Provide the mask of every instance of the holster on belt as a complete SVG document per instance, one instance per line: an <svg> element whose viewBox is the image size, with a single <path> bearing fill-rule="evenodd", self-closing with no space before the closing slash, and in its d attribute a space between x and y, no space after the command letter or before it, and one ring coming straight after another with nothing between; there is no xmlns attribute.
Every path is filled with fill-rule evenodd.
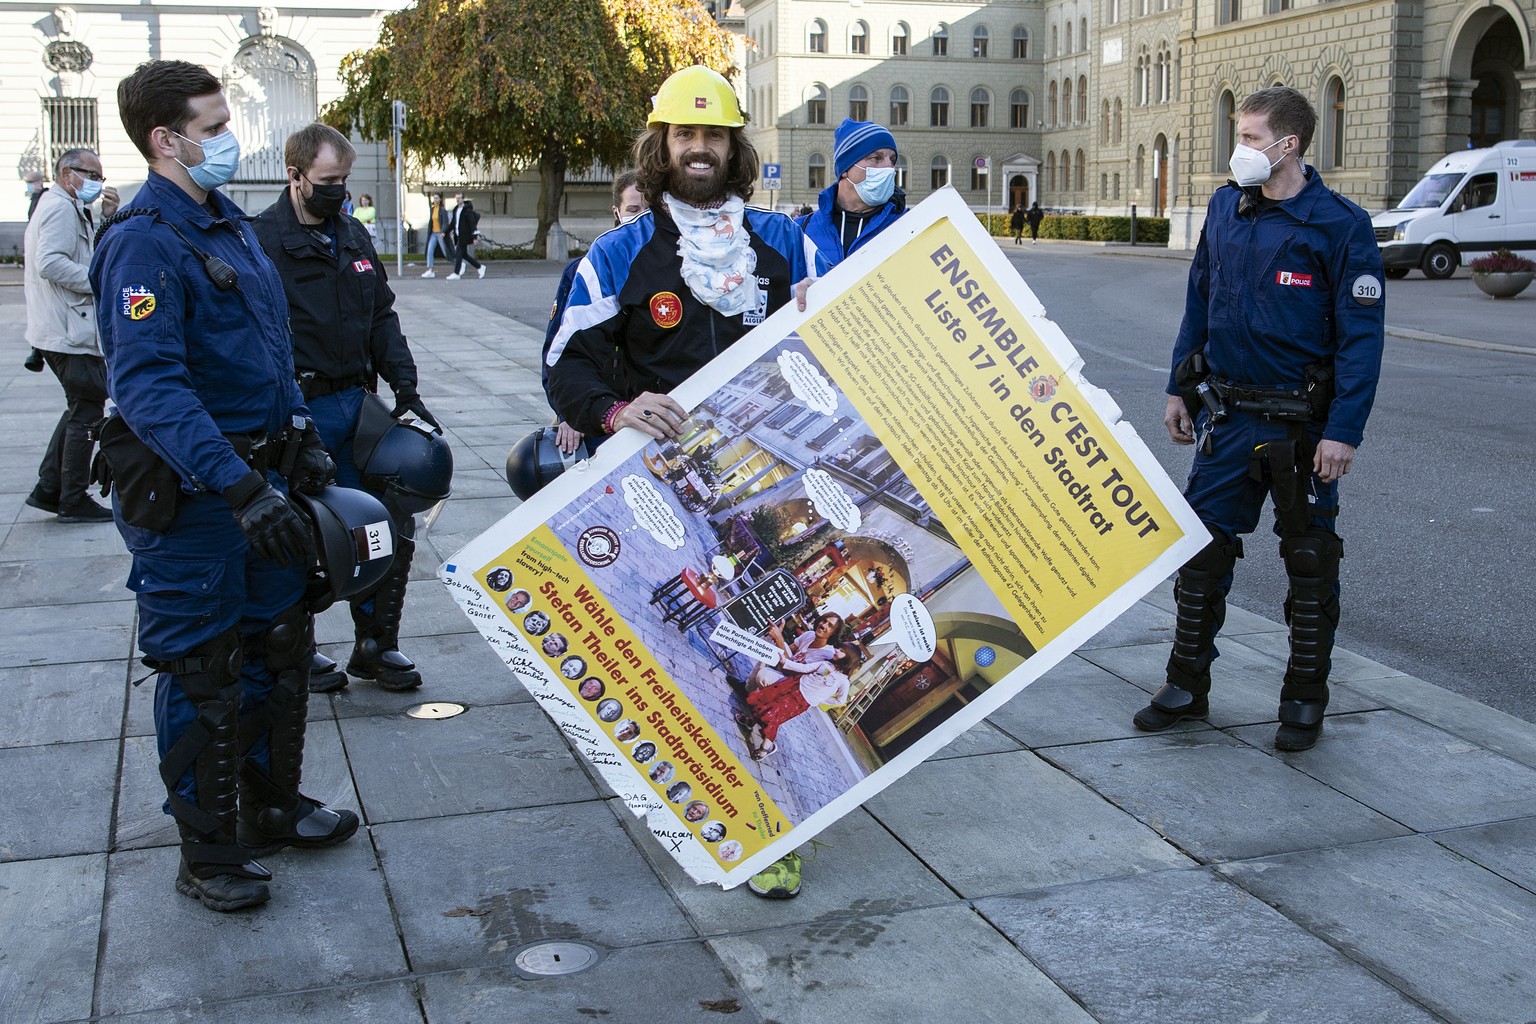
<svg viewBox="0 0 1536 1024"><path fill-rule="evenodd" d="M100 485L103 498L114 488L118 496L118 510L123 520L133 526L161 533L169 530L175 518L181 495L180 479L175 470L152 449L142 442L121 417L115 411L95 425L91 432L100 447L92 463L92 480Z"/></svg>

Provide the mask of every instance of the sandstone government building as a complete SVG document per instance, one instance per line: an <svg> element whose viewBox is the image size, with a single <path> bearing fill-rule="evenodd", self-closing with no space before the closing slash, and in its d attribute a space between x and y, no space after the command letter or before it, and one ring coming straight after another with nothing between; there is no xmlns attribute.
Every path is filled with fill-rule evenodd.
<svg viewBox="0 0 1536 1024"><path fill-rule="evenodd" d="M1191 246L1209 193L1225 179L1238 102L1253 89L1284 83L1305 92L1320 113L1320 127L1308 156L1332 186L1372 211L1396 204L1429 165L1448 152L1515 138L1536 138L1536 0L952 0L738 0L704 5L738 40L739 86L760 154L782 168L781 190L759 202L805 203L830 180L833 128L845 115L890 124L902 151L901 176L913 201L952 184L977 211L1037 199L1047 209L1168 216L1173 246ZM0 9L0 155L17 180L0 195L0 249L7 252L25 214L20 177L71 145L98 148L113 181L131 192L143 163L121 132L115 104L115 83L144 58L177 57L204 63L224 78L245 152L235 198L258 209L282 186L281 140L340 92L336 69L343 54L371 44L393 0L325 0L256 8L183 0L55 4L8 0ZM406 186L467 187L494 213L531 216L537 181L517 168L413 167ZM373 146L355 173L376 181L380 208L394 208L390 172ZM605 169L574 175L570 203L604 206Z"/></svg>

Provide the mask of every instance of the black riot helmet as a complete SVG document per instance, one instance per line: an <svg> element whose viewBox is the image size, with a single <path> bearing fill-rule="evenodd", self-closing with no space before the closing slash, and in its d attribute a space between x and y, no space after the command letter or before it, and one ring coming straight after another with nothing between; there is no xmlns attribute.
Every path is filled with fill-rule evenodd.
<svg viewBox="0 0 1536 1024"><path fill-rule="evenodd" d="M324 488L320 495L309 495L294 489L291 498L311 524L320 561L311 570L306 597L311 611L320 612L336 601L348 599L372 591L390 570L398 540L393 519L389 511L377 497L364 491L332 485Z"/></svg>
<svg viewBox="0 0 1536 1024"><path fill-rule="evenodd" d="M556 442L556 429L552 427L541 427L524 436L513 445L507 457L506 474L510 487L519 498L526 501L577 461L577 456L567 456L560 452Z"/></svg>
<svg viewBox="0 0 1536 1024"><path fill-rule="evenodd" d="M376 395L366 395L360 411L353 443L354 462L360 472L362 488L380 497L391 511L402 517L423 512L450 495L453 464L451 448L443 435L423 423L402 423L391 416L387 407Z"/></svg>

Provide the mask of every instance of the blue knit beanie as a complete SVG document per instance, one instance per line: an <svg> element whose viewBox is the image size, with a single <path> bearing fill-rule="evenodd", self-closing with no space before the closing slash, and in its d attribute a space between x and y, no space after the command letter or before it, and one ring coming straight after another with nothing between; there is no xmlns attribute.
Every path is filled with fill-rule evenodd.
<svg viewBox="0 0 1536 1024"><path fill-rule="evenodd" d="M881 125L871 122L859 122L846 117L834 131L834 165L836 177L840 178L858 161L878 149L886 148L896 151L896 143L890 131Z"/></svg>

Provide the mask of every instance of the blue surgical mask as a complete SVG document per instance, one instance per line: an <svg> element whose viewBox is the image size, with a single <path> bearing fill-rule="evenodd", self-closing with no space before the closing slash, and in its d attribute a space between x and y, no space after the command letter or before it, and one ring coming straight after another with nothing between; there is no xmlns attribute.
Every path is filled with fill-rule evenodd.
<svg viewBox="0 0 1536 1024"><path fill-rule="evenodd" d="M865 168L865 179L854 184L855 191L863 202L871 206L879 206L889 201L894 192L896 172L894 167L884 167L880 168Z"/></svg>
<svg viewBox="0 0 1536 1024"><path fill-rule="evenodd" d="M192 166L182 165L197 186L205 190L213 190L225 184L232 179L238 167L240 155L240 146L232 131L226 131L199 144L178 132L174 134L186 141L201 148L205 159L200 163Z"/></svg>
<svg viewBox="0 0 1536 1024"><path fill-rule="evenodd" d="M82 178L81 182L75 193L77 199L83 204L88 205L94 202L101 194L103 190L103 183L89 178Z"/></svg>

